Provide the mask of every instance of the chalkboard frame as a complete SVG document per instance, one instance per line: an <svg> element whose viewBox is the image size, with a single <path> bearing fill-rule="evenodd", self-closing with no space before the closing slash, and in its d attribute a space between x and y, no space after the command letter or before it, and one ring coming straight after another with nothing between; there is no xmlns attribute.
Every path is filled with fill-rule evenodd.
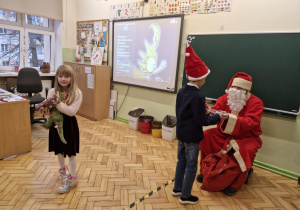
<svg viewBox="0 0 300 210"><path fill-rule="evenodd" d="M250 74L253 79L252 93L267 102L264 107L264 113L286 117L293 118L300 114L300 94L297 94L297 89L300 90L300 83L296 84L300 77L300 60L295 56L300 55L300 32L278 32L244 33L198 34L188 34L186 38L187 42L192 46L196 53L206 64L211 70L211 74L209 75L205 85L200 89L207 98L214 101L223 94L230 80L235 73L240 71ZM277 79L282 81L277 81L278 87L274 84L268 85L263 77L272 78L275 71ZM184 68L182 86L188 82L186 77ZM284 94L280 94L280 99L273 94L274 90ZM269 104L271 99L275 99L275 106ZM294 43L288 39L295 38L299 42ZM290 105L286 105L290 100L293 105L292 111ZM283 59L285 63L279 63L277 58ZM248 45L243 42L243 40L251 41ZM239 62L233 59L232 56L237 56ZM282 75L277 71L287 71ZM289 85L296 85L295 90ZM285 106L278 106L278 101ZM293 91L291 92L285 92L285 89ZM292 55L287 56L285 51ZM242 49L247 46L250 49ZM269 51L269 54L262 54ZM250 69L255 67L255 71ZM283 80L286 84L281 84ZM293 52L289 52L290 48ZM274 69L264 68L270 67ZM269 88L268 92L264 92ZM283 69L276 69L277 67ZM288 98L289 95L293 97ZM283 56L281 53L285 53ZM287 69L282 68L287 67Z"/></svg>

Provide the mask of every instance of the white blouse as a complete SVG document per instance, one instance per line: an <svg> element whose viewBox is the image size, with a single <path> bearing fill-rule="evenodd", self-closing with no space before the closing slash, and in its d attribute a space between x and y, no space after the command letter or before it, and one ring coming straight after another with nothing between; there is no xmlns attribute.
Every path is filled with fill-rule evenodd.
<svg viewBox="0 0 300 210"><path fill-rule="evenodd" d="M66 104L62 102L57 105L56 108L61 112L69 116L74 116L77 112L79 109L82 102L82 92L78 89L77 89L75 94L75 98L73 102L69 105ZM47 98L53 97L55 93L55 89L53 88L49 90Z"/></svg>

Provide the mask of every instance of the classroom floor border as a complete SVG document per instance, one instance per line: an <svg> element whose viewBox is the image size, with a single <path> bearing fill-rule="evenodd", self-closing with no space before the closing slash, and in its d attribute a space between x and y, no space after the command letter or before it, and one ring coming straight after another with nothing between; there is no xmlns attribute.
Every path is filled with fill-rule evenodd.
<svg viewBox="0 0 300 210"><path fill-rule="evenodd" d="M132 208L139 203L140 203L151 196L155 193L156 193L160 190L164 188L168 185L174 182L175 180L175 178L171 179L173 180L170 180L163 185L164 186L159 186L159 187L153 190L146 195L139 199L129 205L129 207L125 208L124 209L124 210L128 210Z"/></svg>

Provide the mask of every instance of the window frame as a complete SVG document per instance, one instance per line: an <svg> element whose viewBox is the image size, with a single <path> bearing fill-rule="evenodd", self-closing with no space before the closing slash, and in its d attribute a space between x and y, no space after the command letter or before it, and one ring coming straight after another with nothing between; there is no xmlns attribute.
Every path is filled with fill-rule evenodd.
<svg viewBox="0 0 300 210"><path fill-rule="evenodd" d="M19 36L20 40L20 43L24 43L24 28L22 27L10 25L2 24L0 24L0 28L10 29L11 30L15 30L19 31L20 37ZM24 46L22 45L20 45L20 55L19 64L19 68L21 68L23 67L24 59L23 61L24 55ZM14 70L14 66L0 66L0 69L4 71L10 71Z"/></svg>
<svg viewBox="0 0 300 210"><path fill-rule="evenodd" d="M22 25L24 28L28 28L40 30L45 31L49 31L53 32L54 26L54 20L47 18L49 21L49 27L38 26L29 24L26 23L26 20L25 15L29 15L27 14L22 14ZM33 16L35 16L34 14ZM45 18L44 16L43 18Z"/></svg>
<svg viewBox="0 0 300 210"><path fill-rule="evenodd" d="M17 16L16 19L17 17L17 21L15 22L16 21L12 21L4 20L0 19L0 24L5 24L15 26L21 26L22 24L22 18L21 13L16 12Z"/></svg>
<svg viewBox="0 0 300 210"><path fill-rule="evenodd" d="M29 33L36 33L45 35L49 35L51 40L50 55L50 67L54 67L55 62L54 61L55 42L55 33L53 32L41 30L38 30L30 28L25 28L24 32L25 34L25 52L24 56L25 66L29 66L28 61L28 57L29 45L28 41ZM32 67L30 68L34 68L38 70L41 68L39 67Z"/></svg>
<svg viewBox="0 0 300 210"><path fill-rule="evenodd" d="M41 34L50 35L51 39L51 43L50 48L51 51L50 56L50 60L49 65L50 63L51 69L55 69L55 39L54 24L54 20L52 19L47 18L49 21L49 27L37 26L29 24L26 23L25 14L17 12L17 20L15 23L14 21L0 20L0 28L15 30L18 30L20 33L20 50L19 69L23 68L27 66L28 66L28 33L37 33ZM3 64L0 64L0 70L0 71L9 72L14 71L14 66L1 66ZM39 67L31 67L38 70L41 68Z"/></svg>

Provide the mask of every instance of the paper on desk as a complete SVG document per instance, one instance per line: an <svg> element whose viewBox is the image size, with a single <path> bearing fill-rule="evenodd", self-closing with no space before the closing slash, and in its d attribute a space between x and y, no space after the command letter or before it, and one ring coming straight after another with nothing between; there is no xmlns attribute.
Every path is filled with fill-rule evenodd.
<svg viewBox="0 0 300 210"><path fill-rule="evenodd" d="M5 96L0 96L0 100L4 102L8 102L19 101L27 100L19 96L15 95L10 94L12 95L7 96L9 95Z"/></svg>

